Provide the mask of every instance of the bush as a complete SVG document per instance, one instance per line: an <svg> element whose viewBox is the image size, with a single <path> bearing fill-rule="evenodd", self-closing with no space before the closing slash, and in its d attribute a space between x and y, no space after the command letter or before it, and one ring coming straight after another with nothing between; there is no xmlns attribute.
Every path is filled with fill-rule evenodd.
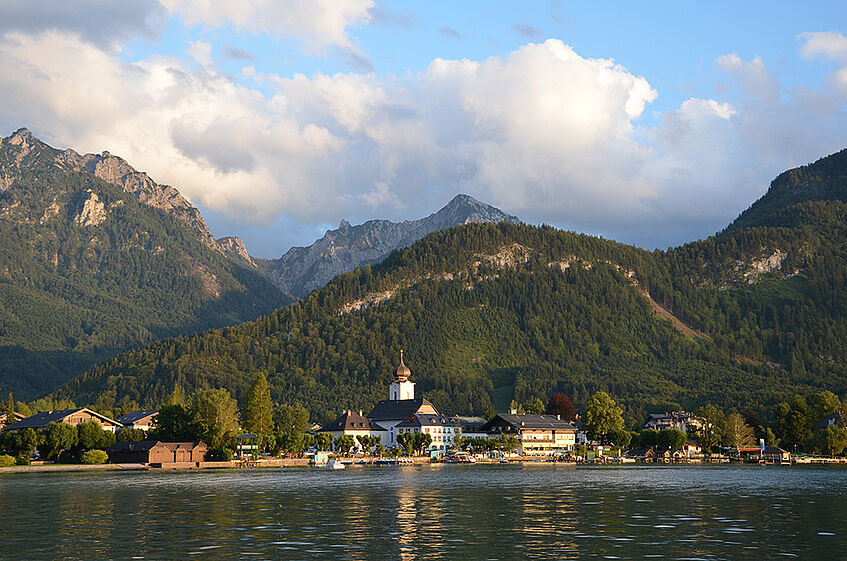
<svg viewBox="0 0 847 561"><path fill-rule="evenodd" d="M220 448L214 449L208 451L206 455L206 461L231 461L233 456L233 451L229 449L225 448Z"/></svg>
<svg viewBox="0 0 847 561"><path fill-rule="evenodd" d="M28 454L19 454L15 459L15 463L19 466L23 466L30 465L30 458Z"/></svg>
<svg viewBox="0 0 847 561"><path fill-rule="evenodd" d="M81 456L81 464L96 465L104 464L108 461L108 456L106 452L102 450L88 450L90 451L83 452Z"/></svg>
<svg viewBox="0 0 847 561"><path fill-rule="evenodd" d="M3 454L5 455L0 455L0 467L10 467L15 465L15 458L12 456Z"/></svg>

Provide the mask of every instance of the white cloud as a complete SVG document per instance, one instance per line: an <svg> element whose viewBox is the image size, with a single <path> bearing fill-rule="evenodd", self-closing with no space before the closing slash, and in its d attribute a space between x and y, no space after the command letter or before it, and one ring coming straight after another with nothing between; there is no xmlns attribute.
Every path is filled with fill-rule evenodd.
<svg viewBox="0 0 847 561"><path fill-rule="evenodd" d="M802 40L804 43L800 50L801 54L807 58L823 57L845 62L847 62L847 38L840 32L828 31L830 32L809 32L798 34L798 39Z"/></svg>
<svg viewBox="0 0 847 561"><path fill-rule="evenodd" d="M311 49L319 53L324 47L332 45L347 48L354 48L347 34L348 27L368 22L371 18L369 11L375 7L374 0L244 0L236 2L229 0L161 0L170 12L179 15L186 24L219 27L229 25L253 33L263 33L299 37L305 40Z"/></svg>
<svg viewBox="0 0 847 561"><path fill-rule="evenodd" d="M759 58L746 62L736 55L721 57L716 64L740 90L733 102L692 98L662 115L656 127L639 125L641 116L658 94L646 80L610 60L585 58L557 39L523 46L506 56L477 61L436 59L420 72L397 77L350 73L282 78L245 67L240 75L263 86L259 92L208 65L210 46L198 42L189 48L199 63L157 56L133 64L72 34L49 31L35 35L7 34L0 42L0 127L7 132L26 125L49 141L84 151L111 150L160 182L173 184L196 203L245 223L296 222L315 226L345 217L358 221L375 217L416 218L461 190L534 222L544 222L659 247L706 235L722 227L760 193L778 171L840 149L846 125L843 100L835 91L788 90L780 85Z"/></svg>

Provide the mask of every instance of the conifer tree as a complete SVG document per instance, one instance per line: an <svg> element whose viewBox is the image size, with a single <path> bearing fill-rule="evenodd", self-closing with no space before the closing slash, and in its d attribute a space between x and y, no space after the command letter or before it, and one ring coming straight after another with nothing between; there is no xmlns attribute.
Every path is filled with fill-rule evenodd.
<svg viewBox="0 0 847 561"><path fill-rule="evenodd" d="M274 430L273 413L273 406L268 383L264 373L260 372L250 389L244 409L242 425L244 429L260 438L261 445L264 449L273 439Z"/></svg>

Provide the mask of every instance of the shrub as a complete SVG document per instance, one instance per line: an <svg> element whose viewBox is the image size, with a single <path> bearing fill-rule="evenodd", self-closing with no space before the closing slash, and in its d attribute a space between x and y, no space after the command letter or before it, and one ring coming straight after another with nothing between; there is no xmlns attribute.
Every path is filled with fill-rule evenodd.
<svg viewBox="0 0 847 561"><path fill-rule="evenodd" d="M0 467L10 467L15 465L15 458L12 456L3 454L5 455L0 455Z"/></svg>
<svg viewBox="0 0 847 561"><path fill-rule="evenodd" d="M19 466L23 466L30 465L30 458L28 454L19 454L15 459L15 463Z"/></svg>
<svg viewBox="0 0 847 561"><path fill-rule="evenodd" d="M219 448L217 449L213 449L208 451L206 455L206 461L231 461L233 456L232 450L225 448Z"/></svg>
<svg viewBox="0 0 847 561"><path fill-rule="evenodd" d="M81 463L83 464L94 465L105 464L108 459L108 456L106 452L102 450L88 450L90 451L83 452L81 456Z"/></svg>

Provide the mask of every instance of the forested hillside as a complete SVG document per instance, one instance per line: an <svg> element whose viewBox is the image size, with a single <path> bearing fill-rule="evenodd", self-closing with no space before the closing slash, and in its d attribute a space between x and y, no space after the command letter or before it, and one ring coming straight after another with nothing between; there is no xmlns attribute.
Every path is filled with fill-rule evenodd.
<svg viewBox="0 0 847 561"><path fill-rule="evenodd" d="M118 352L170 336L244 322L291 301L261 275L235 263L210 247L215 243L196 210L173 189L161 187L131 169L118 179L135 182L124 187L102 179L84 166L95 156L83 157L69 151L59 152L35 138L26 130L0 140L0 387L24 399L50 390ZM107 155L95 157L98 164L126 166L119 159Z"/></svg>
<svg viewBox="0 0 847 561"><path fill-rule="evenodd" d="M729 408L760 408L799 393L825 388L840 394L847 391L847 303L843 292L847 280L845 203L838 200L796 201L770 211L761 225L730 228L717 236L668 251L650 252L598 238L540 227L505 224L472 224L433 234L373 267L364 267L340 277L300 302L245 325L157 343L99 365L54 395L106 407L130 399L152 408L178 383L185 388L227 387L240 399L259 370L267 374L276 402L304 404L320 419L346 408L367 408L383 396L402 347L420 392L447 413L480 413L491 402L501 411L512 398L522 402L563 390L579 403L596 390L606 390L625 405L633 419L648 409L693 408L709 401Z"/></svg>

